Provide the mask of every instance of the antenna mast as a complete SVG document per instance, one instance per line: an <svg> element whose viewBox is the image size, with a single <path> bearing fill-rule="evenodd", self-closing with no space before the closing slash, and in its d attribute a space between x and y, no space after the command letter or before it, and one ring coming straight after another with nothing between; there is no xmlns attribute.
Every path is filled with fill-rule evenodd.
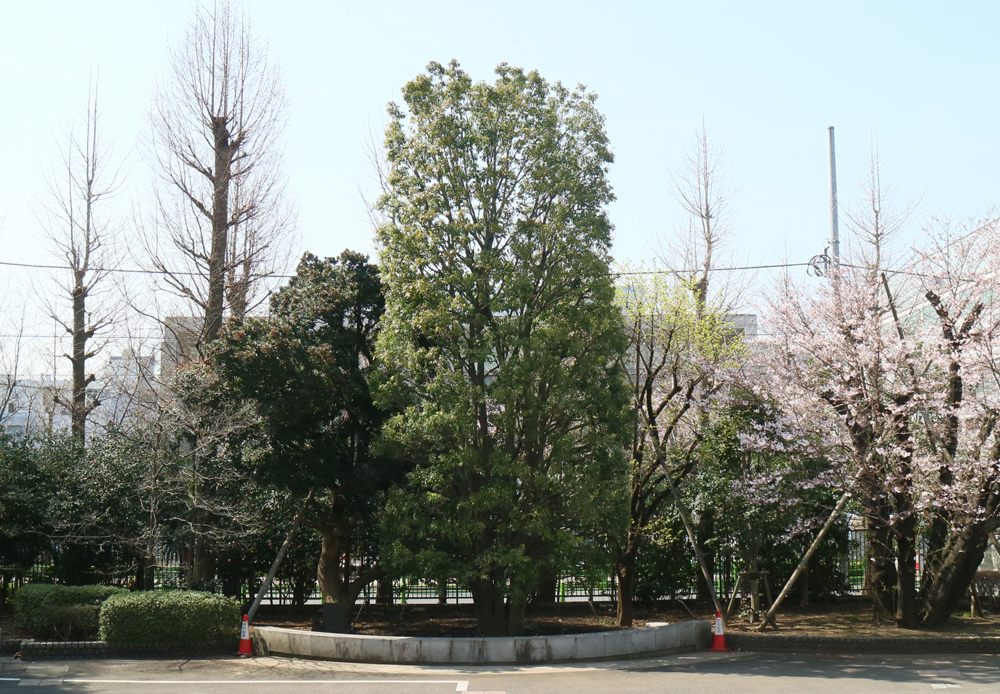
<svg viewBox="0 0 1000 694"><path fill-rule="evenodd" d="M830 182L830 211L831 217L830 240L830 251L833 269L839 271L840 263L840 245L839 236L836 168L834 127L830 126L828 130L829 134L829 160Z"/></svg>

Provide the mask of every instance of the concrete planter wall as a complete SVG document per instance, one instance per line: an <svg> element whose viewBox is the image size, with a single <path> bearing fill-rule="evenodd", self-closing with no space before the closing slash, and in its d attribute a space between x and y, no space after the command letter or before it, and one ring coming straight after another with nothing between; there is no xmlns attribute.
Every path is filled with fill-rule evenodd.
<svg viewBox="0 0 1000 694"><path fill-rule="evenodd" d="M258 653L355 662L430 664L468 664L489 663L506 664L539 663L626 658L703 650L711 644L712 625L706 621L689 621L662 626L573 635L527 637L435 638L335 634L270 627L255 627L253 636Z"/></svg>

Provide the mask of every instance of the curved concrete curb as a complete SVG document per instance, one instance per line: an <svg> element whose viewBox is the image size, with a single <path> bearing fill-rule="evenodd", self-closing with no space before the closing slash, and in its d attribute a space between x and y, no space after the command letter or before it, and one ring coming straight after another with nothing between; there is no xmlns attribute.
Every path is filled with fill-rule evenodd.
<svg viewBox="0 0 1000 694"><path fill-rule="evenodd" d="M340 661L409 664L525 664L642 657L653 655L695 651L707 648L711 641L712 624L698 620L661 626L572 635L528 637L495 637L461 638L379 636L323 633L271 627L254 627L255 650L260 653Z"/></svg>

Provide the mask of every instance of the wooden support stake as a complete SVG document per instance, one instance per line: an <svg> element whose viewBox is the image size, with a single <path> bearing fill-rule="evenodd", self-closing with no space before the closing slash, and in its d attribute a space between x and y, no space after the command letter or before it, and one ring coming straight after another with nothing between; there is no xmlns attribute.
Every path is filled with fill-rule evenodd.
<svg viewBox="0 0 1000 694"><path fill-rule="evenodd" d="M251 623L264 595L269 588L281 563L286 555L293 537L302 522L305 510L313 497L313 491L310 491L303 504L298 514L294 518L292 526L283 543L276 557L247 614L247 621Z"/></svg>
<svg viewBox="0 0 1000 694"><path fill-rule="evenodd" d="M671 489L688 536L694 550L697 561L705 579L710 596L718 613L722 615L723 624L728 627L727 616L722 613L722 608L714 587L714 580L708 568L690 523L689 518L682 501L673 482L671 472L662 460L660 465L664 472Z"/></svg>
<svg viewBox="0 0 1000 694"><path fill-rule="evenodd" d="M831 513L825 524L805 554L797 567L768 611L757 630L762 632L770 621L774 625L774 615L798 578L802 573L821 542L826 535L845 506L851 494L853 483L843 495Z"/></svg>

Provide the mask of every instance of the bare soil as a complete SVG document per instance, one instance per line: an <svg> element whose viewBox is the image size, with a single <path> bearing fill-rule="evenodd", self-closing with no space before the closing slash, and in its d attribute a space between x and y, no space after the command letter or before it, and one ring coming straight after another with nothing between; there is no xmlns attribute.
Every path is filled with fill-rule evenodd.
<svg viewBox="0 0 1000 694"><path fill-rule="evenodd" d="M944 627L933 630L904 630L890 623L876 623L873 619L871 603L861 600L851 600L838 603L807 606L789 606L777 614L778 631L768 628L764 633L824 636L985 636L1000 636L1000 609L988 616L974 618L962 613L955 614ZM354 633L376 635L473 637L477 621L470 607L430 605L391 609L385 613L378 607L365 606L355 624ZM525 621L525 635L551 635L593 632L617 629L615 607L607 603L597 603L592 610L586 603L566 603L530 608ZM255 624L309 630L318 609L274 608L261 608ZM643 627L649 622L679 622L691 619L693 615L674 602L655 607L636 607L633 627ZM756 632L757 626L734 614L728 621L729 632ZM687 603L695 618L714 621L715 612L707 606Z"/></svg>
<svg viewBox="0 0 1000 694"><path fill-rule="evenodd" d="M988 616L974 618L965 613L955 614L944 627L934 630L904 630L890 623L874 623L871 604L862 600L850 600L832 604L824 604L805 607L790 605L777 615L779 630L768 629L763 633L821 636L927 636L1000 636L1000 605ZM475 635L476 621L471 606L450 606L428 605L390 608L387 612L376 606L365 606L355 624L354 633L376 635L429 636L457 637ZM615 607L608 603L595 603L593 610L586 602L530 607L525 624L525 635L553 635L602 631L617 629ZM315 607L297 608L262 606L254 626L270 625L310 631L319 609ZM674 601L654 607L636 606L634 627L643 627L649 622L677 622L691 619L692 615ZM4 639L33 638L31 634L19 628L11 614L0 615L0 630ZM728 632L756 632L756 626L735 615L728 622ZM706 605L687 603L696 618L713 621L715 612Z"/></svg>

